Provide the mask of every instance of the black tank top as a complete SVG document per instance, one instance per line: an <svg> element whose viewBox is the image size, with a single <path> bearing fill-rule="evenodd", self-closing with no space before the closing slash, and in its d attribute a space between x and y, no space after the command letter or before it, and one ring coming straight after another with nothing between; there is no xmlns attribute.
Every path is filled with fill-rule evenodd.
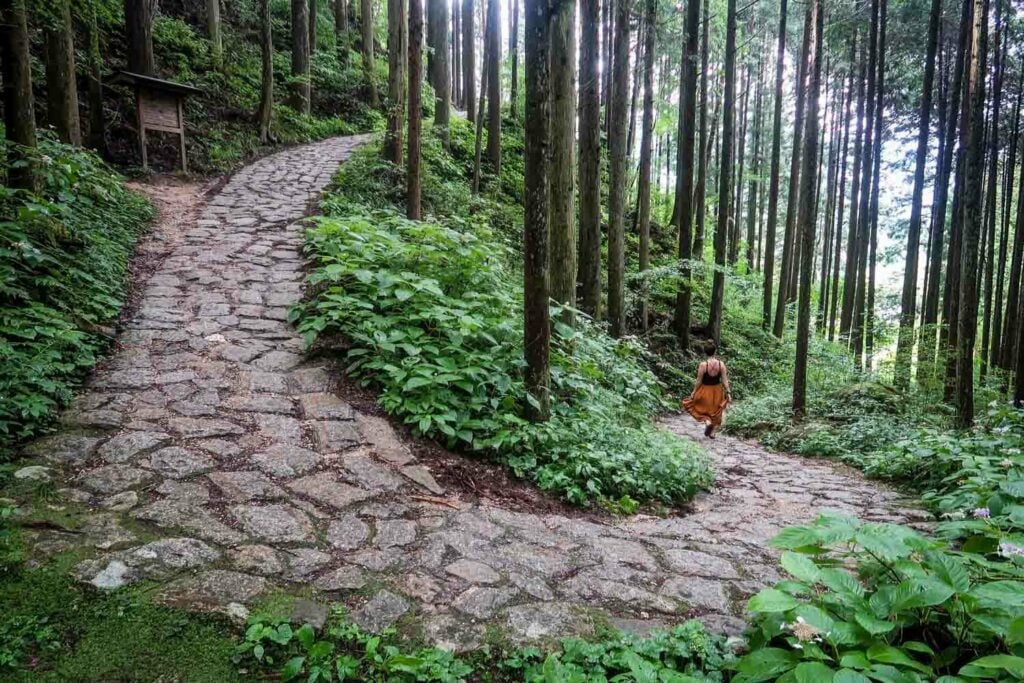
<svg viewBox="0 0 1024 683"><path fill-rule="evenodd" d="M718 372L714 375L709 375L710 362L706 363L704 374L702 380L702 385L713 386L721 384L721 362L718 360Z"/></svg>

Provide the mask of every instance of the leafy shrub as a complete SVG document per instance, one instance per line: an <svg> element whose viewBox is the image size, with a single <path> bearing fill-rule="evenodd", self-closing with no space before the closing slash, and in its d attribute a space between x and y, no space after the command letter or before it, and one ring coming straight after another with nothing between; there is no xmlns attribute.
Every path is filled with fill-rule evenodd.
<svg viewBox="0 0 1024 683"><path fill-rule="evenodd" d="M458 683L473 671L471 667L448 652L435 648L423 648L412 654L405 653L397 646L387 641L394 635L393 629L380 635L368 634L342 620L342 612L337 611L319 638L309 623L295 629L286 621L279 620L267 621L256 619L250 621L243 642L239 644L235 658L240 665L253 664L276 671L284 682L303 677L307 683L335 681L366 681Z"/></svg>
<svg viewBox="0 0 1024 683"><path fill-rule="evenodd" d="M152 209L143 198L125 189L120 177L90 153L42 137L35 159L41 182L38 194L0 186L0 445L38 433L55 409L70 398L72 389L84 371L92 366L109 340L102 326L118 315L125 296L129 258L138 235L152 217Z"/></svg>
<svg viewBox="0 0 1024 683"><path fill-rule="evenodd" d="M450 446L498 456L520 474L576 503L617 500L628 506L634 500L680 503L711 483L710 471L695 447L657 430L648 422L651 413L663 406L655 377L641 364L639 346L627 340L614 341L582 317L575 329L556 323L552 357L553 417L548 423L533 424L521 417L527 398L522 377L521 300L517 277L503 265L503 254L484 226L451 220L447 226L407 220L390 211L358 212L350 206L351 214L319 220L306 239L316 268L310 276L311 300L292 314L309 343L324 333L340 334L348 343L349 373L380 389L380 405L412 426L416 433L442 439Z"/></svg>
<svg viewBox="0 0 1024 683"><path fill-rule="evenodd" d="M726 650L723 638L709 634L699 621L687 621L668 630L656 630L645 636L616 632L593 642L574 638L563 640L560 649L545 656L536 649L527 648L502 661L499 666L504 672L520 674L515 677L527 683L544 683L551 681L570 683L594 683L606 681L660 681L666 683L684 683L719 682L723 680L723 669L731 663L732 655Z"/></svg>
<svg viewBox="0 0 1024 683"><path fill-rule="evenodd" d="M749 608L755 615L751 637L752 651L737 664L736 683L767 681L892 681L897 683L939 680L944 682L1020 680L1024 672L1024 563L1015 561L998 562L927 539L909 528L890 524L864 524L847 517L821 517L810 525L786 528L771 543L784 550L781 564L793 578L750 598Z"/></svg>

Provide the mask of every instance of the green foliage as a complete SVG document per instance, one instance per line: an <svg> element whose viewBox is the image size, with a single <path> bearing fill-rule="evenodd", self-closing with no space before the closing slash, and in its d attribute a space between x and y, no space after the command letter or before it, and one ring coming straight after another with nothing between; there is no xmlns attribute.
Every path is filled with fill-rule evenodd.
<svg viewBox="0 0 1024 683"><path fill-rule="evenodd" d="M504 265L505 255L484 225L452 219L445 225L407 220L390 211L364 212L351 204L347 215L323 219L308 233L307 247L314 260L311 300L292 314L309 343L324 333L341 335L348 345L348 373L380 389L380 405L412 426L416 433L438 438L465 451L495 454L522 476L530 476L541 486L580 504L595 500L683 502L711 482L710 472L695 448L650 426L649 415L663 406L655 377L642 365L640 348L632 341L614 341L582 317L575 328L556 323L552 357L553 418L548 423L532 424L522 417L527 399L522 378L521 301L518 280Z"/></svg>
<svg viewBox="0 0 1024 683"><path fill-rule="evenodd" d="M442 683L456 683L465 679L474 669L450 653L436 648L422 648L410 654L394 643L394 629L379 635L368 634L343 620L343 610L335 610L334 615L320 635L309 623L295 629L286 621L252 619L247 628L244 641L237 646L235 661L244 666L252 664L275 671L283 681L302 679L308 683L339 681L370 681Z"/></svg>
<svg viewBox="0 0 1024 683"><path fill-rule="evenodd" d="M550 681L569 683L602 683L606 681L659 681L665 683L716 683L724 680L722 670L732 662L732 655L727 652L722 638L707 633L699 621L687 621L668 630L656 630L645 636L615 631L603 639L592 642L579 639L562 640L561 649L545 655L533 648L523 649L500 663L501 670L527 683L546 683Z"/></svg>
<svg viewBox="0 0 1024 683"><path fill-rule="evenodd" d="M752 651L737 664L736 683L767 681L888 681L914 683L920 681L1003 681L1020 680L1024 668L1024 565L1015 561L994 562L966 549L958 550L899 525L867 523L844 517L821 517L810 525L786 528L772 542L783 550L782 565L793 578L751 597L748 607L756 615L750 635Z"/></svg>
<svg viewBox="0 0 1024 683"><path fill-rule="evenodd" d="M41 183L37 194L0 187L0 446L38 433L56 408L69 399L76 383L110 341L101 328L118 314L126 292L129 258L138 235L152 217L152 209L143 198L125 189L121 179L95 156L43 137L35 157Z"/></svg>

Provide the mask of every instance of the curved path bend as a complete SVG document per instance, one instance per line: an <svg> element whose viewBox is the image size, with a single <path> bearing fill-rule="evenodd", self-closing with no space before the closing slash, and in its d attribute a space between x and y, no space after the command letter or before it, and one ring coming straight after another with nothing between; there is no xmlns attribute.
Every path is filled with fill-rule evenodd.
<svg viewBox="0 0 1024 683"><path fill-rule="evenodd" d="M498 626L519 640L586 631L603 620L637 631L698 615L723 632L740 629L745 598L779 577L775 555L764 543L784 525L808 520L827 507L870 519L902 521L921 517L905 500L844 468L776 454L725 436L708 444L719 469L719 488L695 501L691 515L667 518L638 517L603 523L568 517L515 512L446 494L386 421L354 410L337 388L337 372L324 361L303 358L300 339L285 320L288 307L301 299L303 264L301 219L347 155L367 138L351 136L293 148L255 162L232 177L190 227L170 241L170 252L141 288L142 302L120 336L118 347L62 417L61 432L30 445L25 454L59 471L32 468L22 475L61 477L65 506L81 513L75 534L56 529L30 532L37 557L88 545L92 555L73 569L80 578L105 590L145 582L166 603L242 615L263 596L281 589L299 594L295 617L318 622L330 603L345 602L357 623L371 630L397 624L446 647L469 648L480 642L486 625ZM664 425L685 437L701 439L698 427L687 418L672 417Z"/></svg>

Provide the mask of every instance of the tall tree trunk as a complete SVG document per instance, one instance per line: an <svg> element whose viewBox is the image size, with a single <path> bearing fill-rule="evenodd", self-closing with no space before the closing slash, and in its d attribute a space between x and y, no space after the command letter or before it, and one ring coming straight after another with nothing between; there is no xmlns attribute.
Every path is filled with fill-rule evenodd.
<svg viewBox="0 0 1024 683"><path fill-rule="evenodd" d="M68 0L53 0L53 4L48 8L44 26L45 65L47 100L47 120L62 141L79 147L82 142L78 103L73 36L70 7Z"/></svg>
<svg viewBox="0 0 1024 683"><path fill-rule="evenodd" d="M579 165L579 255L577 281L579 309L593 318L598 317L601 293L601 262L600 107L599 71L600 49L598 41L600 22L600 0L581 0L580 35Z"/></svg>
<svg viewBox="0 0 1024 683"><path fill-rule="evenodd" d="M993 327L990 348L990 358L992 363L1007 370L1011 369L1004 362L1002 351L1004 345L1003 334L1010 331L1003 329L1003 304L1005 289L1006 263L1009 249L1009 232L1010 218L1013 196L1013 183L1016 170L1016 159L1019 140L1021 106L1024 93L1024 69L1021 73L1022 82L1018 82L1017 99L1013 116L1013 126L1007 152L1008 157L1005 163L1005 176L1003 186L1003 195L998 263L996 279L995 310L993 316Z"/></svg>
<svg viewBox="0 0 1024 683"><path fill-rule="evenodd" d="M524 175L524 353L526 362L525 383L527 392L534 399L528 402L528 413L533 420L546 420L550 412L549 385L550 320L549 246L549 209L548 154L550 115L550 4L550 0L527 0L525 53L526 84Z"/></svg>
<svg viewBox="0 0 1024 683"><path fill-rule="evenodd" d="M926 57L920 110L911 206L901 304L901 312L897 348L895 378L898 386L908 387L910 378L910 358L914 340L914 327L916 312L918 270L924 182L927 157L936 58L942 7L941 0L932 0L928 30Z"/></svg>
<svg viewBox="0 0 1024 683"><path fill-rule="evenodd" d="M406 62L408 58L407 33L408 21L406 14L405 0L388 0L388 35L387 39L389 75L388 84L388 121L384 147L385 158L397 165L401 164L404 142L403 137L405 122Z"/></svg>
<svg viewBox="0 0 1024 683"><path fill-rule="evenodd" d="M950 177L958 154L955 150L957 125L959 120L966 47L969 38L970 10L973 4L968 0L963 0L962 5L962 15L959 42L952 74L952 82L948 88L948 109L945 97L940 104L940 118L944 118L944 128L940 134L938 172L933 193L930 248L931 276L926 283L922 322L926 337L919 344L918 382L927 381L935 377L935 361L936 339L944 339L944 332L938 325L943 245L946 228ZM943 326L948 325L949 320L943 319ZM949 279L947 263L947 284Z"/></svg>
<svg viewBox="0 0 1024 683"><path fill-rule="evenodd" d="M728 250L728 263L733 266L738 260L742 202L743 198L742 194L743 188L745 156L748 120L749 98L751 88L752 72L752 65L748 62L744 77L741 83L743 93L741 101L739 116L740 125L737 133L736 144L738 151L737 160L734 171L734 194L733 211Z"/></svg>
<svg viewBox="0 0 1024 683"><path fill-rule="evenodd" d="M646 26L642 16L638 22L636 47L637 57L633 62L630 92L631 92L627 133L626 158L631 161L634 157L637 113L637 107L641 85L642 47Z"/></svg>
<svg viewBox="0 0 1024 683"><path fill-rule="evenodd" d="M474 161L472 183L472 191L474 195L479 194L480 189L482 158L482 145L484 122L483 112L486 98L488 75L486 67L482 73L477 111L478 115L475 122L475 134ZM485 66L488 59L488 50L485 44L483 57ZM484 35L486 35L486 16L484 19Z"/></svg>
<svg viewBox="0 0 1024 683"><path fill-rule="evenodd" d="M429 27L428 32L434 42L430 45L433 70L433 86L435 95L434 110L434 125L436 133L445 149L450 148L450 68L448 56L448 27L449 23L448 0L428 0L428 15Z"/></svg>
<svg viewBox="0 0 1024 683"><path fill-rule="evenodd" d="M719 200L717 221L714 242L716 271L714 272L709 317L709 326L712 339L718 344L721 342L721 333L725 284L726 243L733 191L731 185L733 156L735 105L736 39L736 0L727 0L725 59L724 75L725 83L722 111L721 158L719 172Z"/></svg>
<svg viewBox="0 0 1024 683"><path fill-rule="evenodd" d="M495 177L500 176L501 160L501 124L500 29L500 19L499 0L487 0L486 45L485 53L487 57L485 66L487 70L488 136L486 152Z"/></svg>
<svg viewBox="0 0 1024 683"><path fill-rule="evenodd" d="M856 57L856 34L851 40L851 52L845 111L843 119L843 132L841 152L841 168L840 172L838 212L835 225L835 244L834 249L835 255L832 274L832 292L830 300L827 338L831 341L835 339L837 313L839 308L840 276L840 256L842 252L842 240L844 220L846 177L849 143L850 124L852 105L855 93Z"/></svg>
<svg viewBox="0 0 1024 683"><path fill-rule="evenodd" d="M754 110L752 150L752 173L749 182L747 202L746 229L746 259L748 272L753 272L755 268L756 229L757 213L757 201L761 181L760 177L762 172L761 139L764 72L764 60L759 57L758 77L757 79Z"/></svg>
<svg viewBox="0 0 1024 683"><path fill-rule="evenodd" d="M207 33L210 41L211 51L211 60L215 69L220 70L223 65L223 47L221 31L220 4L220 0L206 0L206 7Z"/></svg>
<svg viewBox="0 0 1024 683"><path fill-rule="evenodd" d="M694 187L693 169L694 165L695 115L697 75L697 57L700 4L699 0L691 0L687 4L685 19L685 36L681 61L679 115L681 125L679 135L677 170L677 177L681 179L676 186L677 197L676 202L679 208L678 231L678 252L681 265L674 320L674 327L679 346L684 351L689 350L690 306L691 290L690 271L686 264L691 258L691 238L694 215L693 209ZM697 220L702 218L698 213Z"/></svg>
<svg viewBox="0 0 1024 683"><path fill-rule="evenodd" d="M308 8L306 0L291 0L292 38L291 71L294 82L291 104L292 108L303 114L309 114L311 105L311 91L309 67L308 30Z"/></svg>
<svg viewBox="0 0 1024 683"><path fill-rule="evenodd" d="M996 0L995 32L993 42L993 67L991 121L989 126L988 145L989 164L983 222L987 233L983 270L984 286L983 294L982 339L980 349L981 362L980 373L981 379L986 376L989 362L988 353L991 332L994 268L995 252L997 204L999 141L999 128L1004 65L1001 55L1001 35L1003 24L1002 1Z"/></svg>
<svg viewBox="0 0 1024 683"><path fill-rule="evenodd" d="M509 38L509 52L511 64L510 107L510 117L515 120L518 116L517 110L518 104L518 87L519 77L518 73L519 53L518 49L519 37L519 0L511 0L511 28Z"/></svg>
<svg viewBox="0 0 1024 683"><path fill-rule="evenodd" d="M145 75L155 75L155 64L152 39L152 25L155 0L124 0L124 9L126 29L126 39L128 52L127 63L128 71Z"/></svg>
<svg viewBox="0 0 1024 683"><path fill-rule="evenodd" d="M981 182L964 183L964 199L959 306L956 363L956 426L966 429L972 426L974 415L974 384L973 365L977 324L977 282L971 275L977 271L979 233L982 221L982 203ZM974 20L970 67L964 106L969 108L968 118L969 124L964 142L966 176L972 179L980 179L983 173L984 149L985 82L987 53L988 0L974 0Z"/></svg>
<svg viewBox="0 0 1024 683"><path fill-rule="evenodd" d="M1018 174L1019 178L1017 209L1014 231L1014 239L1008 287L1006 309L1003 330L1004 341L1001 348L1000 356L1002 360L1002 366L1009 370L1015 367L1015 346L1017 342L1019 319L1019 311L1022 265L1024 258L1024 192L1024 172ZM1018 374L1017 386L1021 386L1021 380ZM1014 143L1015 148L1019 143L1015 138ZM1012 174L1009 182L1013 182ZM1018 94L1018 103L1021 101Z"/></svg>
<svg viewBox="0 0 1024 683"><path fill-rule="evenodd" d="M837 180L842 131L837 114L843 110L845 94L841 86L842 81L838 80L839 85L836 89L833 98L833 107L835 114L830 118L824 117L826 121L831 120L831 128L828 146L829 154L826 187L826 209L823 217L822 256L818 308L815 320L815 332L824 337L827 332L827 316L830 304L830 283L829 278L833 258L839 259L835 247L833 228L838 190ZM821 147L821 157L824 158L824 147Z"/></svg>
<svg viewBox="0 0 1024 683"><path fill-rule="evenodd" d="M803 156L802 160L799 221L802 231L800 243L803 252L800 259L800 278L798 300L796 347L793 383L792 408L795 415L803 416L806 406L806 382L811 310L810 301L814 266L813 259L815 237L816 211L815 183L816 179L818 132L818 94L820 89L823 22L821 0L812 0L808 12L808 19L805 25L814 36L805 38L805 42L814 45L808 55L808 61L802 71L807 74L806 90L808 94Z"/></svg>
<svg viewBox="0 0 1024 683"><path fill-rule="evenodd" d="M879 209L881 150L883 133L884 95L887 19L888 0L881 0L879 22L879 48L875 105L874 110L874 125L875 129L872 154L873 166L870 212L871 223L869 242L869 254L865 333L866 367L870 369L873 357L877 250L877 232Z"/></svg>
<svg viewBox="0 0 1024 683"><path fill-rule="evenodd" d="M702 18L701 22L703 29L701 46L700 97L698 105L699 129L699 139L696 183L694 189L694 233L692 255L699 260L703 258L703 239L706 214L705 210L709 143L707 108L708 102L708 72L710 29L709 0L703 0ZM712 120L718 119L716 114Z"/></svg>
<svg viewBox="0 0 1024 683"><path fill-rule="evenodd" d="M260 39L261 55L261 96L257 116L260 142L265 145L272 140L271 128L273 112L273 97L274 83L273 60L272 20L270 8L270 0L259 0Z"/></svg>
<svg viewBox="0 0 1024 683"><path fill-rule="evenodd" d="M377 108L379 104L379 96L376 85L374 59L374 25L373 0L360 0L360 21L363 65L369 102L373 108Z"/></svg>
<svg viewBox="0 0 1024 683"><path fill-rule="evenodd" d="M857 82L857 96L856 125L854 137L853 162L851 181L850 212L847 245L846 261L844 273L843 294L839 330L841 339L848 345L852 336L853 319L857 285L857 266L859 262L861 247L858 237L858 213L860 206L860 188L864 126L867 51L862 43Z"/></svg>
<svg viewBox="0 0 1024 683"><path fill-rule="evenodd" d="M807 23L812 19L809 12L805 21L800 61L797 71L795 113L788 195L784 227L782 260L780 266L780 279L773 326L773 334L781 340L784 330L785 313L787 303L795 293L792 278L795 272L794 263L796 259L795 249L797 241L796 228L796 220L798 209L799 178L804 127L804 109L807 75L803 68L808 62L808 54L811 47L808 41L812 36L813 31Z"/></svg>
<svg viewBox="0 0 1024 683"><path fill-rule="evenodd" d="M461 0L462 56L462 68L463 90L467 120L476 123L476 73L475 44L476 40L474 24L474 0Z"/></svg>
<svg viewBox="0 0 1024 683"><path fill-rule="evenodd" d="M318 0L309 0L308 17L309 43L309 50L311 55L315 53L317 48L317 38L316 34L317 30L318 10Z"/></svg>
<svg viewBox="0 0 1024 683"><path fill-rule="evenodd" d="M462 77L461 62L461 33L460 29L461 9L461 2L455 1L451 13L451 48L450 52L451 66L451 73L450 86L452 105L458 109L464 109L461 88Z"/></svg>
<svg viewBox="0 0 1024 683"><path fill-rule="evenodd" d="M106 129L102 87L104 65L100 42L100 32L98 24L97 8L95 4L90 7L88 26L88 63L89 75L87 83L87 97L89 113L88 145L101 156L105 156L107 151L105 135Z"/></svg>
<svg viewBox="0 0 1024 683"><path fill-rule="evenodd" d="M13 188L33 190L36 185L36 175L30 151L36 147L36 133L25 0L6 0L0 4L0 69L2 73L2 82L4 122L6 139L7 185Z"/></svg>
<svg viewBox="0 0 1024 683"><path fill-rule="evenodd" d="M422 214L421 203L421 138L422 116L422 85L423 69L422 62L423 40L423 0L409 0L408 16L409 20L408 35L408 108L406 194L406 212L409 219L419 220Z"/></svg>
<svg viewBox="0 0 1024 683"><path fill-rule="evenodd" d="M657 0L645 0L645 35L643 75L644 88L640 159L638 211L639 247L639 269L642 273L650 268L650 234L652 146L654 130L654 73ZM641 308L641 329L647 331L649 322L648 299L644 293Z"/></svg>
<svg viewBox="0 0 1024 683"><path fill-rule="evenodd" d="M347 0L334 0L334 17L336 48L339 64L343 67L347 66L349 59L349 28L348 5Z"/></svg>
<svg viewBox="0 0 1024 683"><path fill-rule="evenodd" d="M624 232L625 188L627 179L626 158L627 117L630 55L630 3L626 0L615 0L615 21L614 56L612 66L612 110L609 132L609 158L610 162L609 185L608 272L608 317L610 332L614 337L621 337L625 331L624 287L625 267L625 236Z"/></svg>
<svg viewBox="0 0 1024 683"><path fill-rule="evenodd" d="M559 303L575 306L576 253L574 159L575 141L576 105L575 78L576 62L576 0L553 0L550 33L550 155L550 260L551 298Z"/></svg>
<svg viewBox="0 0 1024 683"><path fill-rule="evenodd" d="M781 130L783 94L787 13L787 0L780 0L779 17L779 25L777 41L774 104L768 196L767 219L763 266L764 275L763 282L762 326L766 331L771 323L773 286L778 216L778 200L780 180Z"/></svg>

